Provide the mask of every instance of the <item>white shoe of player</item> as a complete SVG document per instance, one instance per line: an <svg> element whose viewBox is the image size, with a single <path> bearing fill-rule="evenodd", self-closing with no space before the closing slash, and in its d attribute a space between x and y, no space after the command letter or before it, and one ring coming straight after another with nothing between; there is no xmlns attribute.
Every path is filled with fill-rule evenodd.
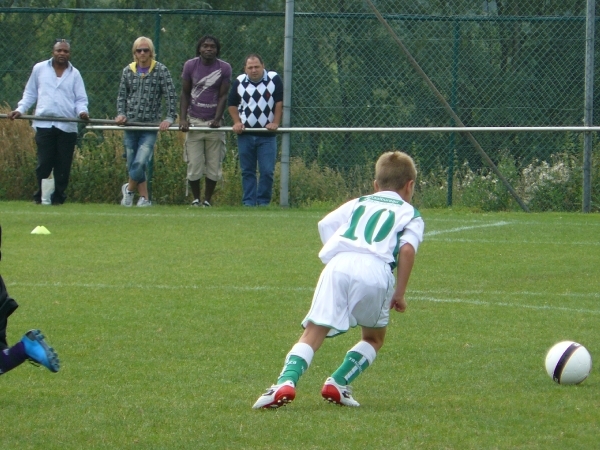
<svg viewBox="0 0 600 450"><path fill-rule="evenodd" d="M278 385L273 385L269 388L266 391L263 395L259 397L255 404L253 405L253 409L266 408L278 408L287 404L294 400L295 396L295 387L293 381L287 381Z"/></svg>
<svg viewBox="0 0 600 450"><path fill-rule="evenodd" d="M352 397L352 388L348 385L345 386L337 384L335 380L331 377L329 377L323 386L321 393L322 396L326 401L340 405L347 406L357 407L361 405Z"/></svg>

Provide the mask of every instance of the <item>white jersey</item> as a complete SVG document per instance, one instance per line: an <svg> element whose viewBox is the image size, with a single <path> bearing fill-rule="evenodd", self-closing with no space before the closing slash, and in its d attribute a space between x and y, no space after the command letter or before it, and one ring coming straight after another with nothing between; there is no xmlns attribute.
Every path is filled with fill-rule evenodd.
<svg viewBox="0 0 600 450"><path fill-rule="evenodd" d="M321 239L324 245L320 252L319 256L323 263L327 263L337 254L341 252L351 252L372 254L395 267L400 247L406 243L411 244L416 252L420 243L423 239L424 223L418 211L395 192L389 191L382 191L374 194L351 200L329 214L319 222L318 227Z"/></svg>

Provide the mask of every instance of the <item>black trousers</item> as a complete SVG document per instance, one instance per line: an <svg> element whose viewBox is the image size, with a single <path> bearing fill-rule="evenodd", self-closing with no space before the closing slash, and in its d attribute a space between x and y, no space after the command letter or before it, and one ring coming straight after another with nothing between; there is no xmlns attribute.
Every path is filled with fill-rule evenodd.
<svg viewBox="0 0 600 450"><path fill-rule="evenodd" d="M64 203L66 196L65 192L68 186L75 145L77 140L77 133L71 133L65 132L55 127L50 128L36 128L37 160L36 175L38 184L38 188L33 197L37 203L41 203L41 187L42 179L48 178L51 172L54 171L54 176L55 190L51 200L53 204L60 204Z"/></svg>
<svg viewBox="0 0 600 450"><path fill-rule="evenodd" d="M0 351L9 347L6 340L6 335L7 321L9 316L17 309L18 305L15 300L10 297L7 292L6 287L3 280L0 275Z"/></svg>

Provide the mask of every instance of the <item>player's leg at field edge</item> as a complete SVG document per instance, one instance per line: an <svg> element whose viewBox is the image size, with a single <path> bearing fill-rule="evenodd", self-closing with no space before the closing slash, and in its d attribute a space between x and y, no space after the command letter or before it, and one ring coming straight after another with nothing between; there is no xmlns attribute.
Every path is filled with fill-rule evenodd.
<svg viewBox="0 0 600 450"><path fill-rule="evenodd" d="M330 328L308 322L304 331L298 342L294 345L286 357L284 365L276 384L280 384L286 381L292 381L296 386L300 377L308 368L311 362L315 352L319 349L328 333Z"/></svg>
<svg viewBox="0 0 600 450"><path fill-rule="evenodd" d="M383 345L385 339L386 327L380 328L374 328L362 327L362 340L347 352L342 363L331 376L340 385L348 385L372 364L378 352Z"/></svg>
<svg viewBox="0 0 600 450"><path fill-rule="evenodd" d="M0 352L0 375L1 375L11 370L25 362L27 360L27 356L25 352L25 348L23 342L19 342L11 348L7 348L1 351Z"/></svg>

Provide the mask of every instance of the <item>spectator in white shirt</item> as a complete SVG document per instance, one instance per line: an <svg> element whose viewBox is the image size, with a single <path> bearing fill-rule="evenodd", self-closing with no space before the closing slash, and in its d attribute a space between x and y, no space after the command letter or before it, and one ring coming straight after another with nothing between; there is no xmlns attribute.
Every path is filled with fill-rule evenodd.
<svg viewBox="0 0 600 450"><path fill-rule="evenodd" d="M88 100L83 80L80 73L70 62L70 43L63 39L58 39L54 45L51 59L35 64L17 108L7 116L12 120L19 117L36 104L35 116L89 119L88 108ZM48 178L53 171L55 190L51 197L52 205L64 204L77 136L77 124L73 122L66 122L34 120L32 124L36 131L37 157L36 177L38 186L33 198L37 204L41 204L41 187L42 179Z"/></svg>

